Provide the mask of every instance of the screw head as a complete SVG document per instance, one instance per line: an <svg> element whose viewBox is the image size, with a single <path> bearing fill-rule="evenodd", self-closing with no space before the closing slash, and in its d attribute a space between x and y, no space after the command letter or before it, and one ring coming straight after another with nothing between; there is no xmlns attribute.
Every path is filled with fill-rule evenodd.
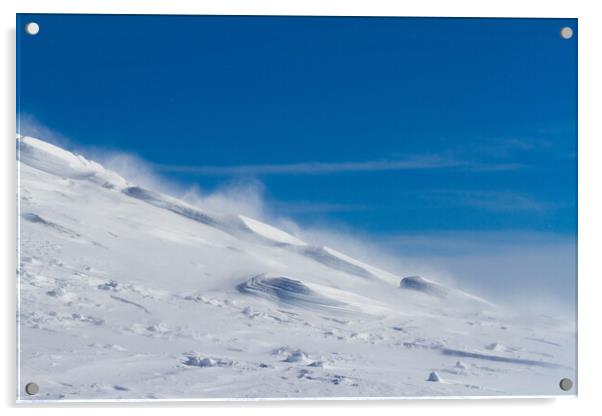
<svg viewBox="0 0 602 416"><path fill-rule="evenodd" d="M30 22L26 24L25 29L26 33L33 36L38 34L40 29L39 24L35 22Z"/></svg>
<svg viewBox="0 0 602 416"><path fill-rule="evenodd" d="M573 383L571 379L567 378L562 378L564 379L561 379L559 384L560 388L564 391L568 391L569 390L573 387Z"/></svg>
<svg viewBox="0 0 602 416"><path fill-rule="evenodd" d="M38 393L39 391L39 386L35 383L31 382L25 385L25 392L29 395L34 395Z"/></svg>
<svg viewBox="0 0 602 416"><path fill-rule="evenodd" d="M562 38L567 40L572 38L573 36L573 31L571 27L563 27L560 32Z"/></svg>

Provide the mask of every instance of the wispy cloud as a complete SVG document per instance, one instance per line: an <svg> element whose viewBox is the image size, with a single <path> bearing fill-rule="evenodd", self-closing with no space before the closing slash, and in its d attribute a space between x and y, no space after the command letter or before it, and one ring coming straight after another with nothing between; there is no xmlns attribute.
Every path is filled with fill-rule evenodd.
<svg viewBox="0 0 602 416"><path fill-rule="evenodd" d="M530 212L543 212L557 207L557 205L551 202L541 201L529 196L521 194L509 192L502 192L482 191L480 192L473 192L466 195L463 201L466 205L473 206L495 212L509 212L513 211Z"/></svg>
<svg viewBox="0 0 602 416"><path fill-rule="evenodd" d="M510 137L512 138L477 138L473 139L474 143L472 146L469 146L464 150L469 151L478 152L482 155L486 155L498 158L506 158L512 155L530 152L547 146L547 141L540 139L536 139L532 137L526 138Z"/></svg>
<svg viewBox="0 0 602 416"><path fill-rule="evenodd" d="M154 168L162 172L183 173L212 176L238 176L247 175L251 176L264 175L282 175L286 174L301 175L318 175L338 173L412 170L457 169L476 171L490 171L513 170L523 168L523 164L509 163L486 163L460 160L430 155L428 156L415 156L404 159L390 160L349 161L343 162L305 162L285 164L265 164L222 166L202 166L173 165L155 164Z"/></svg>
<svg viewBox="0 0 602 416"><path fill-rule="evenodd" d="M446 204L450 205L463 206L477 208L492 212L522 212L541 213L561 207L558 203L540 200L528 195L520 193L508 191L463 190L436 190L434 191L426 192L419 195L424 199L430 199L439 205L444 199Z"/></svg>
<svg viewBox="0 0 602 416"><path fill-rule="evenodd" d="M305 201L272 201L271 204L276 211L286 215L309 214L322 214L346 212L352 212L363 211L368 209L372 209L375 207L368 207L364 205L354 204L331 203L327 202Z"/></svg>
<svg viewBox="0 0 602 416"><path fill-rule="evenodd" d="M555 140L547 135L528 130L524 135L516 136L498 136L492 135L484 136L450 137L432 139L437 145L438 152L446 151L458 158L465 160L489 160L493 162L512 161L518 161L528 159L533 157L538 158L543 154L549 155L557 153L564 153L563 147L571 142Z"/></svg>

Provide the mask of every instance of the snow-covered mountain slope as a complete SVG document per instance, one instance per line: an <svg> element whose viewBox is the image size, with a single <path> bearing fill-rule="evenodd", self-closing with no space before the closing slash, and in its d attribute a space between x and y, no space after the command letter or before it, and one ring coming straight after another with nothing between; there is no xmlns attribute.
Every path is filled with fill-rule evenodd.
<svg viewBox="0 0 602 416"><path fill-rule="evenodd" d="M21 400L263 398L302 397L370 397L562 394L557 387L560 377L574 377L574 332L562 322L546 317L516 317L464 291L417 277L403 278L408 271L384 271L327 247L315 246L272 226L247 217L221 215L131 183L94 162L37 139L22 136L17 140L19 160L19 386L31 381L41 385L37 396L19 395Z"/></svg>

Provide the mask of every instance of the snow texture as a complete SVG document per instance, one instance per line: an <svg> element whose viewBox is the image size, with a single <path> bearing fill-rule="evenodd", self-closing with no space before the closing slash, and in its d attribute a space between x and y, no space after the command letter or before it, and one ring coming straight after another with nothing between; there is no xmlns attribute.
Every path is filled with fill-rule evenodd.
<svg viewBox="0 0 602 416"><path fill-rule="evenodd" d="M575 394L558 390L558 380L566 376L575 380L575 333L571 324L548 316L519 316L464 291L421 277L403 277L409 270L386 271L326 247L310 245L299 238L253 218L212 213L150 189L143 188L85 158L29 136L17 138L19 162L19 313L19 400L43 400L277 398L544 395ZM41 388L36 396L25 396L22 386L35 381Z"/></svg>

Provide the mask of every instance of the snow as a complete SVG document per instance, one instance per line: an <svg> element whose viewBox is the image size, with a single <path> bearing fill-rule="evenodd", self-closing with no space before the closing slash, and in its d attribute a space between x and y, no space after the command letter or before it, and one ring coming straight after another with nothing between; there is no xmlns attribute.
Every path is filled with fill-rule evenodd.
<svg viewBox="0 0 602 416"><path fill-rule="evenodd" d="M455 367L461 370L465 370L467 368L466 364L461 361L457 361Z"/></svg>
<svg viewBox="0 0 602 416"><path fill-rule="evenodd" d="M491 306L491 303L477 296L452 288L448 288L419 276L408 276L401 279L400 284L400 288L408 290L413 290L431 296L448 299L448 301L454 300L465 303L476 302Z"/></svg>
<svg viewBox="0 0 602 416"><path fill-rule="evenodd" d="M233 364L232 360L227 360L219 358L209 357L202 357L199 353L195 352L184 353L183 360L183 364L188 366L203 367L215 367L232 366Z"/></svg>
<svg viewBox="0 0 602 416"><path fill-rule="evenodd" d="M440 376L439 375L436 371L432 371L429 375L427 381L432 382L440 382L441 380Z"/></svg>
<svg viewBox="0 0 602 416"><path fill-rule="evenodd" d="M383 270L327 247L310 245L273 226L248 217L217 215L150 189L141 188L90 160L34 138L18 138L20 179L19 262L19 400L176 399L335 397L374 397L548 395L575 394L558 390L558 381L565 376L576 380L574 324L548 316L521 316L474 297L462 288L447 287L427 277L400 284L412 270ZM21 387L32 380L41 387L36 396L26 396ZM426 381L433 371L440 382Z"/></svg>
<svg viewBox="0 0 602 416"><path fill-rule="evenodd" d="M247 294L252 294L266 298L287 306L294 306L311 309L321 309L336 308L345 304L335 299L322 296L318 293L312 290L300 281L283 276L272 276L263 274L251 278L237 286L238 290L242 293Z"/></svg>
<svg viewBox="0 0 602 416"><path fill-rule="evenodd" d="M20 161L30 166L55 175L61 177L75 179L88 179L96 182L106 187L122 187L127 185L126 181L118 175L113 172L105 170L100 164L88 160L82 156L68 151L44 141L28 136L21 136L17 138L17 153Z"/></svg>
<svg viewBox="0 0 602 416"><path fill-rule="evenodd" d="M258 234L273 241L281 243L302 246L306 245L306 243L290 234L269 225L245 216L239 214L239 218L244 222L244 224L248 227L253 231Z"/></svg>
<svg viewBox="0 0 602 416"><path fill-rule="evenodd" d="M324 251L342 260L358 267L366 270L369 274L378 276L380 278L386 280L390 282L397 282L398 279L392 274L390 273L365 263L352 258L331 248L327 247L323 247Z"/></svg>

